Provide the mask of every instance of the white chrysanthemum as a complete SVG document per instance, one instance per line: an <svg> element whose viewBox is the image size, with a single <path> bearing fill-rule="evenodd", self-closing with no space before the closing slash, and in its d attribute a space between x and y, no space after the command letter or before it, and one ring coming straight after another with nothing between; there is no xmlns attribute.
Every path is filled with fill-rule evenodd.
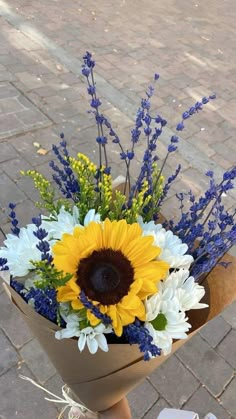
<svg viewBox="0 0 236 419"><path fill-rule="evenodd" d="M183 268L188 269L193 261L193 256L186 254L188 248L187 244L182 243L181 239L170 231L166 231L160 223L156 225L153 221L146 223L144 223L141 217L137 220L141 226L143 230L143 236L152 235L154 238L154 245L161 247L161 252L158 258L165 261L170 265L170 268Z"/></svg>
<svg viewBox="0 0 236 419"><path fill-rule="evenodd" d="M104 333L111 333L112 329L110 327L106 327L103 323L100 324L94 328L90 327L85 327L87 328L80 329L80 322L82 319L76 314L70 314L67 318L66 328L56 332L55 337L60 340L66 338L78 337L78 347L81 353L87 345L89 352L93 354L97 352L98 348L106 352L108 351L108 346L106 338Z"/></svg>
<svg viewBox="0 0 236 419"><path fill-rule="evenodd" d="M5 247L0 248L0 257L7 259L7 264L9 268L10 273L15 277L22 277L28 274L33 267L31 260L36 261L41 261L41 253L36 246L39 241L33 233L36 229L36 225L30 224L25 227L21 228L19 233L19 237L15 235L11 234L7 234L7 238L4 242Z"/></svg>
<svg viewBox="0 0 236 419"><path fill-rule="evenodd" d="M73 231L76 226L81 226L79 222L79 212L78 208L74 205L72 214L64 209L63 205L57 215L50 215L49 217L43 216L42 219L42 228L45 228L48 233L49 240L54 239L60 240L64 233L72 234ZM100 222L100 215L95 213L95 209L90 209L85 217L83 225L88 225L92 221ZM55 217L57 218L55 221ZM51 217L51 222L50 220Z"/></svg>
<svg viewBox="0 0 236 419"><path fill-rule="evenodd" d="M145 326L153 338L153 343L161 349L164 355L171 353L173 339L183 339L187 338L187 333L192 326L187 322L188 318L186 317L184 312L179 311L179 304L172 290L168 289L163 292L161 291L146 300L146 319Z"/></svg>
<svg viewBox="0 0 236 419"><path fill-rule="evenodd" d="M180 308L183 311L187 311L193 309L201 309L209 306L208 305L200 302L204 295L205 295L205 291L204 287L195 282L193 277L189 276L189 271L184 269L180 269L179 271L173 272L169 275L167 279L160 286L165 290L170 289L174 291L175 295L179 302Z"/></svg>

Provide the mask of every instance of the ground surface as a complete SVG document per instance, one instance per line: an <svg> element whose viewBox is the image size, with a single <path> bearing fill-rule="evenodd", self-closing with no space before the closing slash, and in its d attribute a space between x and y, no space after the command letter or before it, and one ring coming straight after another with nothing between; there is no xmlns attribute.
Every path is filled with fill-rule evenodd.
<svg viewBox="0 0 236 419"><path fill-rule="evenodd" d="M176 214L175 191L192 189L198 195L206 185L205 171L212 167L218 179L236 160L235 134L236 130L236 85L235 81L236 63L235 37L236 31L236 8L234 0L169 0L95 1L30 0L0 0L0 223L6 233L10 230L6 208L9 201L17 202L17 211L22 224L29 222L34 212L34 202L37 197L30 182L19 174L21 169L36 168L47 175L51 144L56 142L59 132L64 131L69 142L71 154L77 151L85 152L96 159L95 132L93 121L86 113L88 106L85 87L79 75L82 55L86 49L94 52L97 62L98 82L105 109L126 144L140 96L150 82L154 71L161 75L153 103L155 108L170 121L169 130L173 129L182 112L200 97L215 91L218 97L203 113L189 121L188 129L184 131L178 154L174 155L167 168L167 176L180 161L183 170L164 209L167 216ZM212 322L129 395L134 419L155 419L162 407L171 406L197 411L201 417L210 410L220 419L236 418L236 380L234 376L236 365L235 339L236 335L236 307L235 303ZM33 377L54 391L60 393L61 380L3 291L0 295L0 340L1 356L0 371L0 419L54 419L57 413L55 407L44 401L41 392L18 378L19 373ZM116 166L116 174L121 172L117 149L111 149L111 160ZM166 142L171 131L167 131L159 150L160 159L164 159ZM235 205L235 193L223 198L230 209ZM44 155L38 154L35 142L48 152ZM141 144L138 149L139 163L143 149ZM138 170L139 164L133 170Z"/></svg>

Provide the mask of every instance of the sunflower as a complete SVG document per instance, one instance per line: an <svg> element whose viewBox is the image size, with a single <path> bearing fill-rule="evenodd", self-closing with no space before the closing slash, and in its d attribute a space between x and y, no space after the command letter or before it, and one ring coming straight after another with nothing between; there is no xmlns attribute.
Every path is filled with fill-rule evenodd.
<svg viewBox="0 0 236 419"><path fill-rule="evenodd" d="M92 222L83 228L75 227L72 234L64 234L61 240L56 243L53 247L54 264L57 269L66 273L70 273L74 276L64 285L58 288L57 296L58 302L70 302L73 309L78 310L84 307L79 297L82 290L95 306L97 306L102 313L106 313L112 320L112 325L117 336L121 336L124 326L134 322L136 317L142 321L146 319L144 302L145 298L157 292L157 282L166 277L169 266L166 262L155 260L160 253L161 249L153 244L153 236L142 237L142 228L136 223L129 225L125 220L113 221L107 219L102 223ZM100 321L87 309L87 317L91 325L96 326Z"/></svg>

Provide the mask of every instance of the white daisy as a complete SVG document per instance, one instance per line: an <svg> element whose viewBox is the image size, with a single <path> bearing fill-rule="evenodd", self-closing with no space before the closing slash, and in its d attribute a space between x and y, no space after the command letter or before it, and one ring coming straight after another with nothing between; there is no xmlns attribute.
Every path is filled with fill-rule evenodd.
<svg viewBox="0 0 236 419"><path fill-rule="evenodd" d="M188 248L187 244L182 243L181 239L170 231L166 231L161 224L156 224L152 221L145 224L140 216L138 221L143 230L143 235L145 236L152 235L154 238L154 245L155 245L161 248L161 252L158 258L167 262L170 266L170 268L183 268L188 269L193 261L193 256L186 254Z"/></svg>
<svg viewBox="0 0 236 419"><path fill-rule="evenodd" d="M171 289L175 292L175 295L179 302L180 308L183 311L187 311L193 309L201 309L209 306L208 305L200 302L204 295L205 295L205 291L204 287L195 282L194 278L189 275L189 271L184 269L180 269L179 271L173 272L169 275L167 279L163 282L161 286L162 286L164 290Z"/></svg>
<svg viewBox="0 0 236 419"><path fill-rule="evenodd" d="M45 228L48 233L49 240L60 240L64 233L72 234L73 231L76 226L83 226L79 222L79 210L75 205L73 208L72 215L70 212L66 211L64 206L62 206L58 214L53 214L48 217L44 216L42 218L42 228ZM100 215L95 213L94 208L88 211L85 217L83 225L88 225L92 221L100 222Z"/></svg>
<svg viewBox="0 0 236 419"><path fill-rule="evenodd" d="M184 312L179 311L179 304L172 290L168 289L163 292L161 291L146 300L146 318L145 327L153 338L153 343L161 349L164 355L170 354L172 347L173 339L187 339L187 333L192 326L187 322L188 318L186 317Z"/></svg>
<svg viewBox="0 0 236 419"><path fill-rule="evenodd" d="M19 233L19 237L15 235L11 234L7 234L7 238L4 242L5 247L0 248L0 257L6 258L10 273L15 277L22 277L28 274L33 267L31 260L36 261L41 261L41 253L36 246L39 241L33 233L36 229L35 224L30 224L25 227L21 228Z"/></svg>
<svg viewBox="0 0 236 419"><path fill-rule="evenodd" d="M108 346L106 338L104 334L107 333L111 333L112 329L102 324L102 323L95 327L96 328L88 327L80 329L80 321L83 319L76 314L72 314L67 317L67 321L66 328L56 332L55 337L60 340L66 338L78 337L78 347L81 353L87 345L89 352L93 354L97 352L98 348L106 352L108 351Z"/></svg>

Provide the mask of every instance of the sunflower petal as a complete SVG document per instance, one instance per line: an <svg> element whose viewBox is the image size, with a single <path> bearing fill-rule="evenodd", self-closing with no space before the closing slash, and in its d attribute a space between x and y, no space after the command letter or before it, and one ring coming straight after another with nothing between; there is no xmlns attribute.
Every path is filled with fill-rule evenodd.
<svg viewBox="0 0 236 419"><path fill-rule="evenodd" d="M59 287L57 291L57 301L62 302L67 302L73 300L77 298L77 294L72 290L70 286L66 285L66 286Z"/></svg>
<svg viewBox="0 0 236 419"><path fill-rule="evenodd" d="M93 326L97 326L100 322L100 321L91 311L87 310L87 317L92 327Z"/></svg>
<svg viewBox="0 0 236 419"><path fill-rule="evenodd" d="M152 245L153 241L153 237L149 236L145 236L147 237L142 237L134 240L128 244L124 252L125 256L129 259L133 266L134 267L136 267L144 264L151 261L157 257L160 252L159 248L155 246Z"/></svg>
<svg viewBox="0 0 236 419"><path fill-rule="evenodd" d="M76 299L75 299L72 301L71 302L72 308L75 310L79 310L83 308L84 307L83 305L78 298Z"/></svg>

